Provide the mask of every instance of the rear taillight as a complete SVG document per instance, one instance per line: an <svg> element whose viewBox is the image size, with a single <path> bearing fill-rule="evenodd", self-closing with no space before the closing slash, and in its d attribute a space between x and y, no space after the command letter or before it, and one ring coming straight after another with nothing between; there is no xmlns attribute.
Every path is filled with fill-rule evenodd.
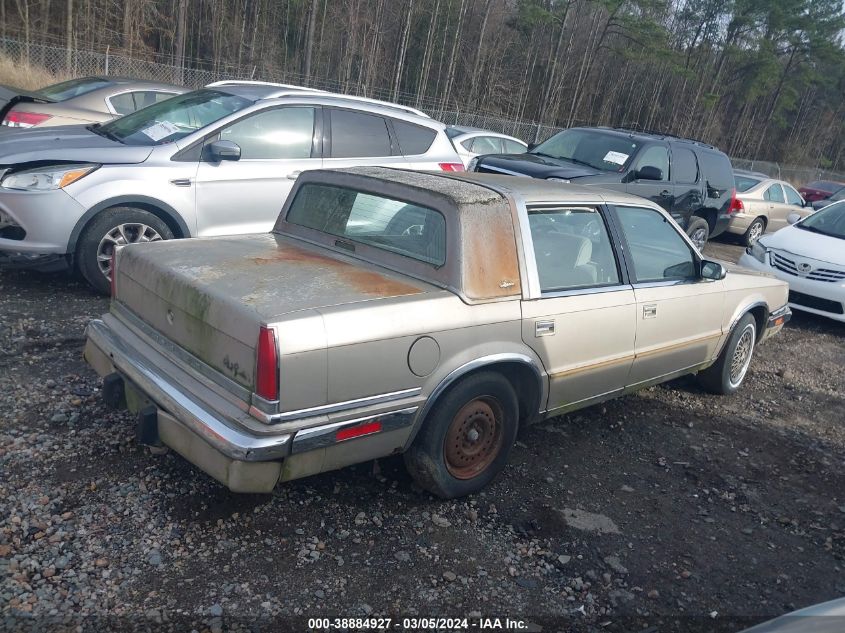
<svg viewBox="0 0 845 633"><path fill-rule="evenodd" d="M117 258L116 255L117 249L113 248L110 258L110 293L112 299L116 298L116 277L117 273L116 268L116 262Z"/></svg>
<svg viewBox="0 0 845 633"><path fill-rule="evenodd" d="M48 114L18 111L10 111L2 121L2 125L10 127L25 128L36 126L53 117Z"/></svg>
<svg viewBox="0 0 845 633"><path fill-rule="evenodd" d="M465 171L463 163L450 163L439 163L439 166L442 171L451 172L461 172Z"/></svg>
<svg viewBox="0 0 845 633"><path fill-rule="evenodd" d="M744 206L742 200L737 197L736 192L736 188L732 189L732 194L730 204L728 210L728 214L732 214L742 212L744 211Z"/></svg>
<svg viewBox="0 0 845 633"><path fill-rule="evenodd" d="M278 354L274 330L262 325L259 334L257 352L256 375L256 394L265 400L272 401L278 400L279 392L279 373Z"/></svg>

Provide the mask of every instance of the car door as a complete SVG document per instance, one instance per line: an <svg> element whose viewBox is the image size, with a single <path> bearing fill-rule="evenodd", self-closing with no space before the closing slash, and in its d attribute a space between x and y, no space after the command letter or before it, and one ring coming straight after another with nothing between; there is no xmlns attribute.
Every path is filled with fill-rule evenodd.
<svg viewBox="0 0 845 633"><path fill-rule="evenodd" d="M682 235L677 226L657 210L645 207L616 205L614 211L624 242L625 253L636 302L636 335L635 354L626 386L633 387L660 380L696 367L712 359L722 338L722 315L724 308L723 282L702 279L699 273L700 263L694 249Z"/></svg>
<svg viewBox="0 0 845 633"><path fill-rule="evenodd" d="M813 212L812 207L805 206L805 201L793 187L785 183L781 183L785 194L787 214L783 219L783 223L780 228L786 227L789 223L787 219L789 215L795 213L799 214L802 218L805 217Z"/></svg>
<svg viewBox="0 0 845 633"><path fill-rule="evenodd" d="M537 275L539 295L523 301L523 340L540 356L549 376L548 411L561 412L622 391L633 360L636 321L634 292L620 266L601 207L565 205L529 206L527 216L532 246L527 265Z"/></svg>
<svg viewBox="0 0 845 633"><path fill-rule="evenodd" d="M670 160L668 148L664 145L652 145L643 149L635 158L630 172L629 181L626 186L626 192L651 200L670 212L674 208L675 199L674 188L670 180ZM658 172L659 178L655 179L641 177L642 170L647 167L656 168Z"/></svg>
<svg viewBox="0 0 845 633"><path fill-rule="evenodd" d="M356 166L380 166L406 168L411 166L402 154L399 145L391 134L386 118L379 115L352 109L338 108L324 108L327 122L327 130L325 134L324 161L324 168L340 168Z"/></svg>
<svg viewBox="0 0 845 633"><path fill-rule="evenodd" d="M215 140L232 141L240 147L241 154L238 160L213 161L205 151L197 170L196 183L197 231L199 236L265 232L271 229L300 171L321 168L318 122L320 111L318 107L290 105L257 111L227 125L206 140L206 147Z"/></svg>
<svg viewBox="0 0 845 633"><path fill-rule="evenodd" d="M674 144L671 148L671 172L670 177L673 182L674 200L670 213L681 225L685 225L688 218L701 208L703 200L703 184L700 175L700 169L696 155L691 149Z"/></svg>
<svg viewBox="0 0 845 633"><path fill-rule="evenodd" d="M785 227L787 225L786 218L793 210L791 206L787 204L782 185L779 183L773 183L764 193L764 200L766 201L768 221L767 228L767 232L773 232Z"/></svg>

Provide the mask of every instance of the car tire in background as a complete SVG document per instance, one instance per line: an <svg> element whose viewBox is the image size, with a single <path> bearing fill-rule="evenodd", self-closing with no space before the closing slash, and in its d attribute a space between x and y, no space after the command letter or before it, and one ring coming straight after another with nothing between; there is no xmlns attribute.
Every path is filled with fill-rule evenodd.
<svg viewBox="0 0 845 633"><path fill-rule="evenodd" d="M411 447L404 455L406 467L419 486L437 496L446 499L464 496L481 490L502 470L506 463L517 434L519 409L517 396L510 382L501 374L485 371L464 378L437 401L425 419Z"/></svg>
<svg viewBox="0 0 845 633"><path fill-rule="evenodd" d="M766 225L766 221L761 217L757 217L749 226L743 236L743 242L745 246L750 246L760 238L765 233Z"/></svg>
<svg viewBox="0 0 845 633"><path fill-rule="evenodd" d="M164 221L149 211L134 207L122 206L108 209L99 213L82 232L77 245L76 256L76 266L87 282L100 294L109 294L110 290L111 254L115 246L171 239L175 236Z"/></svg>
<svg viewBox="0 0 845 633"><path fill-rule="evenodd" d="M744 315L735 326L716 362L708 368L698 373L699 383L707 390L713 393L721 395L729 395L735 393L743 383L753 355L757 338L757 326L754 316L750 313Z"/></svg>
<svg viewBox="0 0 845 633"><path fill-rule="evenodd" d="M690 217L686 233L701 252L708 239L710 230L709 225L705 219L697 216Z"/></svg>

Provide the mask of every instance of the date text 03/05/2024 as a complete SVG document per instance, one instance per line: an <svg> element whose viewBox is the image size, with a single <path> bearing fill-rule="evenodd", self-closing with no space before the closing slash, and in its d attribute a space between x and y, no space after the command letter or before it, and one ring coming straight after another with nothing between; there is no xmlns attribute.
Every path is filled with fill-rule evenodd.
<svg viewBox="0 0 845 633"><path fill-rule="evenodd" d="M308 629L312 631L355 630L390 631L390 630L419 631L435 630L440 631L499 630L506 631L527 631L531 628L528 622L520 619L491 617L487 618L449 618L427 617L389 618L370 617L368 618L308 618Z"/></svg>

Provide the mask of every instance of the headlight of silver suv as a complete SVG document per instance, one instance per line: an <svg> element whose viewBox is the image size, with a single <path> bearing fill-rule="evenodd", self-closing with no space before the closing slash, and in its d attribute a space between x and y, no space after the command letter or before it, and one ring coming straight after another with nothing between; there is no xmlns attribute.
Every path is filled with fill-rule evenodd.
<svg viewBox="0 0 845 633"><path fill-rule="evenodd" d="M759 240L751 245L747 250L747 253L762 263L767 264L767 255L768 251L765 246L761 244Z"/></svg>
<svg viewBox="0 0 845 633"><path fill-rule="evenodd" d="M0 182L0 187L7 189L30 191L44 191L61 189L77 181L97 169L100 165L92 164L76 164L74 165L59 165L47 166L23 170L8 174Z"/></svg>

